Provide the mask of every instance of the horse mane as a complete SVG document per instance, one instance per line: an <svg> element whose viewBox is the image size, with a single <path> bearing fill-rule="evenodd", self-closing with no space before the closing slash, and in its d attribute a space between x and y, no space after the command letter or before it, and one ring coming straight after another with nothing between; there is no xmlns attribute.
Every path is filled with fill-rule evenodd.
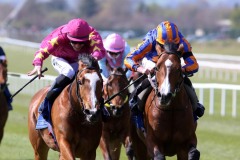
<svg viewBox="0 0 240 160"><path fill-rule="evenodd" d="M94 68L98 70L100 70L100 68L97 61L92 55L87 53L84 53L79 55L78 60L82 62L83 64L87 66L87 68Z"/></svg>

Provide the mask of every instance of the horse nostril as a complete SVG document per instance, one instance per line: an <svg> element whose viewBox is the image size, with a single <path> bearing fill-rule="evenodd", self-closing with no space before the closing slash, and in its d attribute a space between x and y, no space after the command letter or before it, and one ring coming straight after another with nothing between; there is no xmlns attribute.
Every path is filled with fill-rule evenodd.
<svg viewBox="0 0 240 160"><path fill-rule="evenodd" d="M161 97L162 96L160 92L158 92L157 95L159 97Z"/></svg>
<svg viewBox="0 0 240 160"><path fill-rule="evenodd" d="M116 106L111 106L111 110L115 110L116 108Z"/></svg>
<svg viewBox="0 0 240 160"><path fill-rule="evenodd" d="M167 96L167 98L171 98L172 97L172 93L168 93Z"/></svg>
<svg viewBox="0 0 240 160"><path fill-rule="evenodd" d="M84 112L86 115L90 115L90 110L89 109L85 109Z"/></svg>

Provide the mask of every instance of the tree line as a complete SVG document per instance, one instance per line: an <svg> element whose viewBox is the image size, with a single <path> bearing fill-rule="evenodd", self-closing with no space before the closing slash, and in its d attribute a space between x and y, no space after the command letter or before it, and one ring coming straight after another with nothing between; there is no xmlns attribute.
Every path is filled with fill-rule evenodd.
<svg viewBox="0 0 240 160"><path fill-rule="evenodd" d="M123 0L119 1L105 0L75 0L75 8L71 8L67 3L67 0L53 0L44 3L40 3L36 0L28 0L28 1L16 17L7 28L9 33L22 34L23 39L29 39L35 41L39 41L52 29L68 22L70 19L78 17L82 18L88 21L90 25L94 27L98 30L124 31L129 30L133 30L140 35L145 33L149 30L156 27L161 21L168 20L175 22L184 34L193 34L199 27L207 33L219 32L220 27L218 22L223 19L228 19L232 21L232 24L230 29L226 31L229 36L233 38L240 35L240 8L237 3L234 7L228 7L221 5L211 6L207 1L203 0L196 1L195 3L182 3L175 7L162 7L155 3L147 4L142 0ZM0 5L0 9L1 11L0 20L3 20L5 15L6 16L12 7ZM30 37L35 34L35 39Z"/></svg>

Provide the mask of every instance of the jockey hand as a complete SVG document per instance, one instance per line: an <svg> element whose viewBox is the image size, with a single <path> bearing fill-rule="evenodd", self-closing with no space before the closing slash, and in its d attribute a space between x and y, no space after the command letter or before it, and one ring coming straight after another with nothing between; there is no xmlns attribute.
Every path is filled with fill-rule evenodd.
<svg viewBox="0 0 240 160"><path fill-rule="evenodd" d="M142 67L144 66L140 66L137 68L137 72L141 72L140 73L148 75L152 73L154 71L147 68Z"/></svg>
<svg viewBox="0 0 240 160"><path fill-rule="evenodd" d="M35 74L36 72L37 74L39 79L42 77L44 77L41 72L42 66L35 66L33 70L29 72L28 71L28 76L31 76Z"/></svg>
<svg viewBox="0 0 240 160"><path fill-rule="evenodd" d="M103 84L104 85L108 84L107 83L107 81L108 79L103 75L102 74Z"/></svg>

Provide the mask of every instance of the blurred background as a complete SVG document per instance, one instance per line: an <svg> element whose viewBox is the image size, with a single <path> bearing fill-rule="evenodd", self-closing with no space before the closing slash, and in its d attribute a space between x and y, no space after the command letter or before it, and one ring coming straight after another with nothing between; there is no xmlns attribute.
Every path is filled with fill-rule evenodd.
<svg viewBox="0 0 240 160"><path fill-rule="evenodd" d="M187 37L189 41L199 41L233 39L237 39L240 34L240 0L213 0L170 0L123 0L119 1L105 0L0 0L0 27L1 25L0 35L3 36L30 41L39 42L54 28L64 24L73 18L80 17L86 20L95 28L100 31L103 37L110 32L118 32L122 34L124 38L132 38L141 37L149 30L157 26L161 21L168 20L175 22L178 26L180 31Z"/></svg>
<svg viewBox="0 0 240 160"><path fill-rule="evenodd" d="M240 156L239 148L240 144L240 63L240 0L119 0L6 0L0 0L0 44L6 53L8 61L8 80L10 91L14 93L27 83L32 77L28 77L26 73L33 69L32 62L35 52L38 48L41 40L55 28L66 23L73 18L82 18L99 31L104 39L109 33L116 32L123 36L133 49L141 40L148 31L154 28L162 21L169 20L177 24L179 29L191 44L193 49L193 52L198 61L200 67L198 72L191 79L199 97L200 102L202 102L206 108L205 115L198 120L197 136L198 138L198 148L201 153L201 160L220 160L224 159L239 160ZM50 85L57 74L53 69L49 58L44 61L44 67L48 67L45 77L40 80L35 80L21 91L14 99L13 104L13 111L9 112L9 116L5 129L4 137L0 147L0 160L28 160L33 159L33 150L28 139L28 130L27 126L28 110L28 106L32 96L36 91L47 85ZM58 159L58 153L50 150L49 159L53 160ZM96 160L103 160L101 153L98 148ZM127 159L122 149L121 160ZM176 160L176 157L166 159Z"/></svg>

